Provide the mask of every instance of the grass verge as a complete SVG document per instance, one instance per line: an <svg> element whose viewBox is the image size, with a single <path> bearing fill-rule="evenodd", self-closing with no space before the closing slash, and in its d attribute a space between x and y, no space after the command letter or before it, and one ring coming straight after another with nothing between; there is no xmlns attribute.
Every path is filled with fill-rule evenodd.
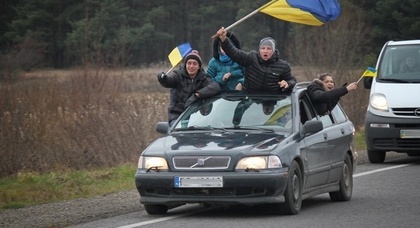
<svg viewBox="0 0 420 228"><path fill-rule="evenodd" d="M364 150L366 150L366 148L365 133L364 129L360 129L362 130L356 131L355 136L355 146L357 151Z"/></svg>
<svg viewBox="0 0 420 228"><path fill-rule="evenodd" d="M134 177L136 166L131 164L129 165L121 165L114 168L79 171L68 171L53 172L45 174L31 173L20 173L15 177L9 177L0 179L0 210L9 209L15 209L38 204L49 203L79 198L83 198L133 189L135 188Z"/></svg>

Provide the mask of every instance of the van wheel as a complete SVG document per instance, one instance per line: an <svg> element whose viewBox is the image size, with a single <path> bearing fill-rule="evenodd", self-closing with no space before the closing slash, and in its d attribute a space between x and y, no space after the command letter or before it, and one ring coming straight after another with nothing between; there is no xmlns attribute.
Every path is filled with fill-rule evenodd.
<svg viewBox="0 0 420 228"><path fill-rule="evenodd" d="M168 210L168 206L164 205L150 204L145 204L144 207L147 213L150 214L166 214Z"/></svg>
<svg viewBox="0 0 420 228"><path fill-rule="evenodd" d="M386 153L386 151L371 150L367 150L368 156L368 160L369 158L370 163L383 163L385 159Z"/></svg>
<svg viewBox="0 0 420 228"><path fill-rule="evenodd" d="M339 184L339 190L335 192L330 192L329 194L332 201L348 201L350 200L352 196L353 184L353 170L350 155L346 154L342 170L342 175Z"/></svg>

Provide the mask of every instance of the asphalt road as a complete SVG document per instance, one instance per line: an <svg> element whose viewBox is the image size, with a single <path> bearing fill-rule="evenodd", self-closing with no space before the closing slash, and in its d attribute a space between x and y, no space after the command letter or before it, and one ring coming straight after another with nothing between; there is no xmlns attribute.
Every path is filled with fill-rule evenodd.
<svg viewBox="0 0 420 228"><path fill-rule="evenodd" d="M232 227L256 227L320 227L324 228L335 227L417 227L420 223L420 192L420 179L418 175L420 171L420 157L397 156L399 157L389 160L382 164L375 164L365 163L358 166L354 178L353 198L348 202L332 202L327 194L320 195L303 201L302 210L298 215L291 216L273 215L264 207L207 208L196 205L188 205L170 210L165 216L149 215L143 210L72 226L70 228L111 227L127 228L132 227L181 227L185 228L192 227Z"/></svg>

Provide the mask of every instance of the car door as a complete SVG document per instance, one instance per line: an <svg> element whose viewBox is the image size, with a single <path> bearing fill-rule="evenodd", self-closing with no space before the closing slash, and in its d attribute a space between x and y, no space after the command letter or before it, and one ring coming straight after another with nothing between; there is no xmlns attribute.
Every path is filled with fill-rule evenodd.
<svg viewBox="0 0 420 228"><path fill-rule="evenodd" d="M330 152L329 145L327 139L327 134L325 130L320 131L320 132L307 136L303 139L304 143L304 148L301 148L302 153L305 158L305 175L306 173L305 191L310 191L310 189L318 186L327 184L330 170ZM306 96L304 96L300 101L300 111L301 117L306 117L301 119L303 125L306 120L317 119L315 112Z"/></svg>
<svg viewBox="0 0 420 228"><path fill-rule="evenodd" d="M329 179L329 183L336 182L341 178L342 170L344 163L344 158L346 153L350 150L353 143L353 136L354 128L352 123L348 119L340 105L336 105L334 109L331 112L330 117L333 121L333 124L329 127L328 132L328 140L330 148L331 170Z"/></svg>

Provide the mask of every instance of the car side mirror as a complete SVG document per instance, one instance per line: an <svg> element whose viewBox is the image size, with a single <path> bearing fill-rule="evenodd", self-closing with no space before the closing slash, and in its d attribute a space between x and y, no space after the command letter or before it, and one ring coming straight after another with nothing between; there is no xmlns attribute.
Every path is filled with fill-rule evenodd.
<svg viewBox="0 0 420 228"><path fill-rule="evenodd" d="M373 78L371 77L366 77L368 78L363 78L363 82L365 90L366 89L371 89Z"/></svg>
<svg viewBox="0 0 420 228"><path fill-rule="evenodd" d="M313 134L319 132L323 130L323 125L321 121L317 120L310 120L306 121L301 129L301 135L304 136L308 134Z"/></svg>
<svg viewBox="0 0 420 228"><path fill-rule="evenodd" d="M158 122L156 125L156 131L159 133L163 134L167 134L169 130L169 123L167 122Z"/></svg>

